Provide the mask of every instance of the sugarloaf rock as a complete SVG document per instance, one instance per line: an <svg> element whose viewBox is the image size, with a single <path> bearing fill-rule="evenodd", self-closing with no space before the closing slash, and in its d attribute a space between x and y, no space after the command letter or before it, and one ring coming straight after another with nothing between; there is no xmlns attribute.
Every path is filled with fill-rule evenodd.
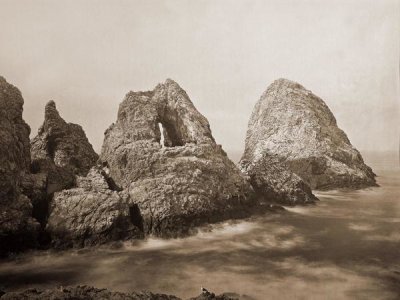
<svg viewBox="0 0 400 300"><path fill-rule="evenodd" d="M94 166L98 157L80 125L65 122L61 117L58 112L54 101L49 101L46 105L44 123L39 129L38 134L31 142L32 172L35 174L43 173L47 174L47 195L73 186L75 181L75 175L85 176L92 166Z"/></svg>
<svg viewBox="0 0 400 300"><path fill-rule="evenodd" d="M23 179L29 172L31 159L30 158L30 149L29 140L30 128L24 121L22 117L23 107L24 101L20 92L17 88L7 82L4 78L0 76L0 255L22 248L28 247L35 243L37 229L39 224L32 218L32 206L29 199L22 192L22 185Z"/></svg>
<svg viewBox="0 0 400 300"><path fill-rule="evenodd" d="M117 121L107 129L100 157L103 169L115 185L115 189L124 189L129 195L129 202L137 206L143 221L144 234L153 234L163 236L174 236L185 234L192 225L230 218L245 214L248 209L255 205L252 188L240 171L213 138L207 119L199 113L184 90L175 81L168 80L156 86L154 90L145 92L129 92L119 107Z"/></svg>
<svg viewBox="0 0 400 300"><path fill-rule="evenodd" d="M259 168L266 158L283 165L301 177L313 189L356 188L376 185L374 172L364 162L360 152L352 146L346 134L338 127L335 117L323 100L299 84L285 79L280 79L273 82L263 94L254 109L249 122L244 153L242 160L243 165L253 165Z"/></svg>

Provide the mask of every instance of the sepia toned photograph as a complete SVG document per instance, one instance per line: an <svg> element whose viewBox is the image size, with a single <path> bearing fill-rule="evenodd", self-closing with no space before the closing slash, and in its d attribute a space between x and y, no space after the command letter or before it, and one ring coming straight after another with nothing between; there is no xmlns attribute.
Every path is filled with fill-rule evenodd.
<svg viewBox="0 0 400 300"><path fill-rule="evenodd" d="M0 300L400 300L400 0L14 0L0 0Z"/></svg>

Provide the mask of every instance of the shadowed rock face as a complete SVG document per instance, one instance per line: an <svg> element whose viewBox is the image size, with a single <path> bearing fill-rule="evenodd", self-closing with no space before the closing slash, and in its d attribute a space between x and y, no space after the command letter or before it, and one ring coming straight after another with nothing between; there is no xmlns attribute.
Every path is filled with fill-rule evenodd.
<svg viewBox="0 0 400 300"><path fill-rule="evenodd" d="M254 204L252 197L253 190L240 171L229 159L220 146L216 144L212 136L208 121L196 109L185 92L171 79L148 92L131 92L127 94L119 109L117 122L106 131L100 159L106 172L119 188L124 189L128 192L131 202L137 205L143 218L143 232L166 236L173 236L184 234L191 225L229 218L238 214L244 214L247 208Z"/></svg>
<svg viewBox="0 0 400 300"><path fill-rule="evenodd" d="M0 76L0 255L8 251L12 251L31 246L34 242L38 224L35 220L31 218L32 212L32 207L29 200L22 192L21 184L24 178L29 171L30 161L30 150L29 141L30 127L26 124L22 118L23 105L24 101L20 92L17 88L7 82L4 78Z"/></svg>
<svg viewBox="0 0 400 300"><path fill-rule="evenodd" d="M356 188L375 185L375 175L372 171L364 162L359 152L351 144L347 136L337 125L336 120L324 101L297 83L284 79L279 79L269 86L255 106L250 120L246 138L246 146L242 161L243 166L250 164L257 165L262 164L265 157L273 157L273 160L282 163L299 176L314 189L325 189L349 187Z"/></svg>

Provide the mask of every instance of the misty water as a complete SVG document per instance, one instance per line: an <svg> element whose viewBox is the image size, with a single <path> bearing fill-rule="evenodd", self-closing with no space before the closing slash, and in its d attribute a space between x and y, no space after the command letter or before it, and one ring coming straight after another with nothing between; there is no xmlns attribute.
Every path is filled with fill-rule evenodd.
<svg viewBox="0 0 400 300"><path fill-rule="evenodd" d="M288 208L286 212L271 214L235 222L226 222L202 228L197 235L186 238L169 240L150 239L132 244L126 244L119 249L97 248L61 252L47 251L36 251L23 254L0 262L0 288L7 290L19 290L31 287L44 288L82 284L122 291L134 291L147 290L175 295L185 298L199 294L201 285L217 293L232 292L247 296L242 299L400 299L400 173L397 155L387 154L365 155L367 161L378 175L380 187L353 191L333 191L316 193L321 201L315 206Z"/></svg>

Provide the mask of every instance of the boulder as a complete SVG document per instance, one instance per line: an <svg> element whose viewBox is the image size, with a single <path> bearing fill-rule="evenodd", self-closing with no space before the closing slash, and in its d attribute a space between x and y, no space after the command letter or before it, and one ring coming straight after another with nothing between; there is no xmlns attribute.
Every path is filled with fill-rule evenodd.
<svg viewBox="0 0 400 300"><path fill-rule="evenodd" d="M20 92L17 88L7 82L4 78L0 76L0 256L10 251L14 251L34 245L38 228L38 224L32 217L32 206L28 198L22 194L22 189L21 185L24 177L29 173L30 161L30 151L29 140L30 128L24 121L22 117L23 107L24 101Z"/></svg>
<svg viewBox="0 0 400 300"><path fill-rule="evenodd" d="M310 187L297 175L290 170L275 157L267 154L264 154L260 159L254 162L250 162L243 158L240 162L240 166L243 172L248 175L251 183L261 201L275 203L288 206L310 204L314 204L318 199L312 192Z"/></svg>
<svg viewBox="0 0 400 300"><path fill-rule="evenodd" d="M280 79L275 81L269 86L255 106L248 127L245 150L242 161L256 165L266 157L273 156L275 161L279 162L301 177L313 189L356 188L368 186L376 186L375 175L371 169L365 164L359 151L352 146L347 136L337 125L336 119L324 101L297 83L284 79Z"/></svg>
<svg viewBox="0 0 400 300"><path fill-rule="evenodd" d="M129 204L124 194L110 189L103 171L96 167L93 167L86 177L77 177L77 187L61 191L55 193L50 207L50 213L47 225L46 230L50 235L52 240L52 244L55 248L80 247L96 245L111 241L143 237L142 221L135 205Z"/></svg>
<svg viewBox="0 0 400 300"><path fill-rule="evenodd" d="M178 236L187 233L192 226L215 221L247 215L252 207L256 205L253 189L240 171L213 138L207 119L199 113L184 90L175 82L169 79L165 83L157 85L153 91L128 93L119 108L117 121L106 130L100 160L105 171L119 189L127 191L130 203L136 205L143 219L143 229L145 234L153 234L161 236Z"/></svg>

